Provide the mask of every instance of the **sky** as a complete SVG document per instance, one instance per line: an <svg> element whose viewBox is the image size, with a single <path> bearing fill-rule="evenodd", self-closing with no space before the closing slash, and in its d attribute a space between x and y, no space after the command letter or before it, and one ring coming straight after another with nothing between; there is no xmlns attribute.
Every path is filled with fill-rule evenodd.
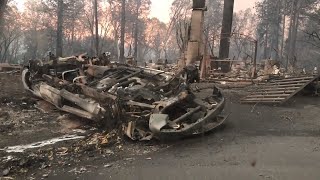
<svg viewBox="0 0 320 180"><path fill-rule="evenodd" d="M151 0L152 2L151 13L150 17L156 17L161 21L166 23L169 22L170 13L170 9L171 5L174 0ZM257 0L235 0L235 12L249 8L253 8L256 1L259 1ZM15 0L19 9L23 9L24 0Z"/></svg>
<svg viewBox="0 0 320 180"><path fill-rule="evenodd" d="M15 0L16 4L17 2L17 6L19 9L23 9L24 4L24 0Z"/></svg>
<svg viewBox="0 0 320 180"><path fill-rule="evenodd" d="M152 1L151 14L150 16L152 17L156 17L163 22L169 22L170 13L170 9L171 5L174 0L150 0ZM248 8L253 8L255 4L258 0L235 0L235 12L237 12L241 10L244 10Z"/></svg>

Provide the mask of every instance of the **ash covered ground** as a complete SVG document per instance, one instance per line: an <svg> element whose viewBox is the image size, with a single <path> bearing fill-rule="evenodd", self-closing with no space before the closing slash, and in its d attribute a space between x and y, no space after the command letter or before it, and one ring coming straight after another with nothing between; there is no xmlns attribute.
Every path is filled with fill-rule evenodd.
<svg viewBox="0 0 320 180"><path fill-rule="evenodd" d="M23 90L19 75L0 75L0 150L0 179L151 179L289 179L317 179L320 175L319 171L320 133L319 105L320 99L316 97L309 97L297 96L283 107L256 105L243 105L238 102L246 93L248 88L242 89L224 90L224 94L227 98L227 103L224 114L230 114L226 124L220 129L205 135L167 142L152 141L148 142L132 142L120 134L120 130L107 131L100 125L62 113L39 99L34 99ZM6 147L36 143L60 137L82 137L78 139L59 142L38 148L28 149L23 152L6 152ZM42 146L38 143L33 146Z"/></svg>

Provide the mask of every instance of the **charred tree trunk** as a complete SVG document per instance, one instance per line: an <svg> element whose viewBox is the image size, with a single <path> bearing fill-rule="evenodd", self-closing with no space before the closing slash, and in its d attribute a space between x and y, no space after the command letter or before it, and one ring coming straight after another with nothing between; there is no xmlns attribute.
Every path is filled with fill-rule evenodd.
<svg viewBox="0 0 320 180"><path fill-rule="evenodd" d="M33 45L32 48L32 54L31 58L35 60L37 58L38 48L38 39L37 41L38 32L36 28L35 27L32 33L32 38L34 39L34 43L31 45Z"/></svg>
<svg viewBox="0 0 320 180"><path fill-rule="evenodd" d="M135 24L134 41L134 59L137 60L138 56L138 43L139 27L139 10L141 6L141 0L137 0L136 13L135 11L136 15Z"/></svg>
<svg viewBox="0 0 320 180"><path fill-rule="evenodd" d="M0 3L0 38L4 36L3 32L4 28L4 13L6 8L7 2L7 0L1 0ZM5 47L0 47L0 63L5 60L5 56L2 56L4 48Z"/></svg>
<svg viewBox="0 0 320 180"><path fill-rule="evenodd" d="M281 43L280 56L282 63L284 60L283 56L284 48L285 38L286 22L286 16L285 12L283 12L282 23L282 36ZM285 11L287 2L287 0L285 0L283 5L283 9L285 9L282 11Z"/></svg>
<svg viewBox="0 0 320 180"><path fill-rule="evenodd" d="M299 12L300 4L300 0L297 0L297 3L295 8L295 12L294 27L292 35L292 56L293 54L292 63L293 67L295 67L296 63L296 54L297 56L296 51L297 35L299 26L299 22L300 10Z"/></svg>
<svg viewBox="0 0 320 180"><path fill-rule="evenodd" d="M138 54L138 35L139 33L138 26L136 23L135 27L134 38L134 59L137 60Z"/></svg>
<svg viewBox="0 0 320 180"><path fill-rule="evenodd" d="M295 55L296 46L297 32L299 24L299 8L300 0L294 0L292 5L291 16L290 28L289 45L288 58L288 62L287 62L290 66L294 67L295 63Z"/></svg>
<svg viewBox="0 0 320 180"><path fill-rule="evenodd" d="M90 56L94 56L95 52L95 24L94 26L95 22L95 15L94 10L92 14L91 12L91 16L89 21L90 27L91 38L90 41ZM94 3L92 3L92 9L94 9Z"/></svg>
<svg viewBox="0 0 320 180"><path fill-rule="evenodd" d="M73 18L73 21L71 27L71 54L74 54L74 47L75 33L75 22L74 24L75 18Z"/></svg>
<svg viewBox="0 0 320 180"><path fill-rule="evenodd" d="M294 12L293 13L294 9L293 2L291 6L290 18L289 31L288 41L287 56L286 65L286 69L287 71L289 67L289 63L291 56L290 57L291 50L291 45L292 37L293 17L292 19Z"/></svg>
<svg viewBox="0 0 320 180"><path fill-rule="evenodd" d="M125 45L125 26L126 22L125 15L126 11L125 4L126 0L122 0L121 4L122 8L121 13L121 29L120 46L120 55L119 59L120 63L124 63L125 61L124 57Z"/></svg>
<svg viewBox="0 0 320 180"><path fill-rule="evenodd" d="M95 18L94 16L95 26L95 48L96 56L98 57L100 55L99 48L99 29L98 14L98 4L97 0L94 0L94 14Z"/></svg>
<svg viewBox="0 0 320 180"><path fill-rule="evenodd" d="M220 43L219 58L221 59L225 59L229 57L230 39L231 35L233 18L234 0L224 0L224 4L223 19L221 33ZM229 63L222 63L222 67L221 67L223 72L228 72L230 68L229 65Z"/></svg>
<svg viewBox="0 0 320 180"><path fill-rule="evenodd" d="M267 24L266 27L265 35L264 44L264 52L263 57L264 59L268 59L268 49L269 35L269 24Z"/></svg>
<svg viewBox="0 0 320 180"><path fill-rule="evenodd" d="M62 57L63 53L63 9L64 4L63 0L58 0L58 9L57 13L58 11L57 17L58 15L57 28L57 37L56 52L56 56L58 57Z"/></svg>
<svg viewBox="0 0 320 180"><path fill-rule="evenodd" d="M114 45L113 49L115 54L116 54L117 59L119 59L119 42L118 31L116 23L114 26Z"/></svg>
<svg viewBox="0 0 320 180"><path fill-rule="evenodd" d="M9 0L1 0L0 3L0 36L2 35L3 31L4 17L4 13L6 8L7 2Z"/></svg>
<svg viewBox="0 0 320 180"><path fill-rule="evenodd" d="M279 60L279 44L281 20L281 2L277 1L276 4L276 8L277 8L274 20L272 27L272 31L271 38L272 42L271 43L271 51L270 53L271 59L275 60Z"/></svg>

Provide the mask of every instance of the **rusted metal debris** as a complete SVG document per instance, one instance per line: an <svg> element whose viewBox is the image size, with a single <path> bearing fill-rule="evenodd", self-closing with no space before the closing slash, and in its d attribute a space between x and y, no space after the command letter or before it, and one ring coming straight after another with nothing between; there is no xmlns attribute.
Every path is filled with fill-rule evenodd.
<svg viewBox="0 0 320 180"><path fill-rule="evenodd" d="M177 137L197 134L209 131L221 125L225 119L220 116L225 104L225 99L215 86L202 88L195 84L189 84L184 76L188 77L182 73L175 75L162 71L116 64L110 64L108 61L108 66L100 66L94 65L84 58L75 56L68 58L48 62L34 61L30 61L29 65L25 67L22 73L22 80L25 88L35 96L44 100L52 104L59 110L76 115L80 117L103 123L113 128L122 123L124 133L130 138L134 140L149 140L154 137L158 138L167 137ZM208 94L203 93L203 89L212 89L212 93Z"/></svg>

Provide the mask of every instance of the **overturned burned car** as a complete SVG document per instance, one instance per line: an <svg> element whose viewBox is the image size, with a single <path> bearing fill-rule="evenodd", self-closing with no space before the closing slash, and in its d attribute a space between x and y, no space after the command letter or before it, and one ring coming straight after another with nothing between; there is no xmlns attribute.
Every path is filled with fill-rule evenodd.
<svg viewBox="0 0 320 180"><path fill-rule="evenodd" d="M211 130L222 124L225 119L220 115L224 108L225 100L219 90L213 86L202 87L196 84L189 84L187 80L183 78L185 73L177 75L157 70L129 66L116 64L110 64L107 66L97 66L77 57L73 58L46 62L38 61L30 61L21 74L24 87L35 96L44 100L52 104L59 110L84 118L102 123L112 128L122 125L124 133L130 138L134 140L148 140L155 138L180 137L203 133ZM204 89L210 88L211 94L203 93Z"/></svg>

